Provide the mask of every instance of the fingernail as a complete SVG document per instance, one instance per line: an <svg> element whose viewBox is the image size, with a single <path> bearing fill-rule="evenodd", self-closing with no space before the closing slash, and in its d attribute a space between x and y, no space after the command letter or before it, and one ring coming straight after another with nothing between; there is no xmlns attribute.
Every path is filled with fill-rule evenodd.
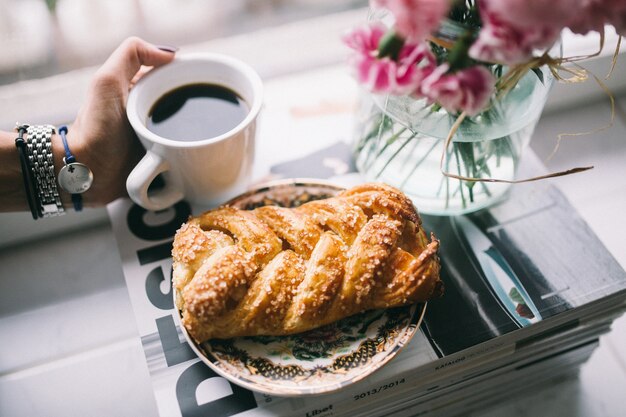
<svg viewBox="0 0 626 417"><path fill-rule="evenodd" d="M174 53L178 51L180 49L177 47L166 45L155 45L159 50L171 53Z"/></svg>

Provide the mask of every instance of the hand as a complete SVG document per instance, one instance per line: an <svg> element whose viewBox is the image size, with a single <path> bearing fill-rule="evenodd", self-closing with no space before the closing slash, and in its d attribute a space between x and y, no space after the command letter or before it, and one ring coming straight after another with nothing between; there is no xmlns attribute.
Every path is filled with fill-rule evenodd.
<svg viewBox="0 0 626 417"><path fill-rule="evenodd" d="M145 152L128 121L126 114L126 102L130 88L152 67L158 67L171 61L174 57L174 50L167 47L160 48L135 37L125 40L112 54L96 73L90 85L86 100L74 122L69 127L67 138L70 149L78 161L88 166L93 171L94 181L91 188L83 194L83 202L85 206L100 206L127 195L125 184L127 176ZM57 137L54 153L57 172L63 165L62 158L64 154L62 141ZM66 207L72 207L69 194L61 191Z"/></svg>

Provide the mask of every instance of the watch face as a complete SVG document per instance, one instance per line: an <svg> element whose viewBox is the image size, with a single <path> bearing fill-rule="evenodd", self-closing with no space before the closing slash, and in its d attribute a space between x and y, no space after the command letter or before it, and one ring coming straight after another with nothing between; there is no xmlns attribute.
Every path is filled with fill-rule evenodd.
<svg viewBox="0 0 626 417"><path fill-rule="evenodd" d="M93 175L90 169L86 165L75 162L63 166L58 175L58 182L62 189L72 194L79 194L88 190L93 182Z"/></svg>

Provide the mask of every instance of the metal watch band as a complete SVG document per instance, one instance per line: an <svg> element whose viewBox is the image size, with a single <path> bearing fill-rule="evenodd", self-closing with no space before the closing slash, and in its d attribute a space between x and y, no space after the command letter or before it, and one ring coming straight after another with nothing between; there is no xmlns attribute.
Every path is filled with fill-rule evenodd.
<svg viewBox="0 0 626 417"><path fill-rule="evenodd" d="M64 214L64 210L59 193L57 188L55 174L51 140L55 130L54 126L48 125L27 126L27 152L34 174L36 186L42 210L43 217L49 217Z"/></svg>

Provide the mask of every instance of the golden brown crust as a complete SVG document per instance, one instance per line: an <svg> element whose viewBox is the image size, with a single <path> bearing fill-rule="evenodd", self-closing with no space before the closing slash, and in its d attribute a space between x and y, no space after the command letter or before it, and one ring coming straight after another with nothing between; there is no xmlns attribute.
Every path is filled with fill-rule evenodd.
<svg viewBox="0 0 626 417"><path fill-rule="evenodd" d="M343 198L348 202L357 205L370 217L374 214L386 214L388 217L399 220L408 220L418 225L421 225L421 220L410 199L400 191L388 185L379 183L366 183L344 191L338 195Z"/></svg>
<svg viewBox="0 0 626 417"><path fill-rule="evenodd" d="M328 313L342 284L345 260L345 248L342 240L332 233L326 232L321 237L306 265L302 281L296 290L295 296L286 316L284 326L284 333L300 332L303 327L314 328L319 326L321 322L329 318Z"/></svg>
<svg viewBox="0 0 626 417"><path fill-rule="evenodd" d="M276 235L285 243L297 253L309 259L323 231L320 227L307 216L291 209L274 206L266 206L254 209L254 214L262 221L267 224Z"/></svg>
<svg viewBox="0 0 626 417"><path fill-rule="evenodd" d="M358 233L365 224L368 219L361 208L343 199L333 198L328 199L312 201L301 206L295 210L305 214L320 227L326 230L330 230L339 236L342 240L348 244L352 244Z"/></svg>
<svg viewBox="0 0 626 417"><path fill-rule="evenodd" d="M381 184L364 184L343 192L332 198L306 203L295 209L268 206L245 211L230 207L222 207L191 219L177 231L172 251L174 262L174 286L177 293L176 305L182 312L182 323L198 342L213 338L226 338L249 335L282 335L305 331L369 309L394 307L427 300L440 295L443 287L439 277L438 241L424 232L419 216L408 197L392 187Z"/></svg>

